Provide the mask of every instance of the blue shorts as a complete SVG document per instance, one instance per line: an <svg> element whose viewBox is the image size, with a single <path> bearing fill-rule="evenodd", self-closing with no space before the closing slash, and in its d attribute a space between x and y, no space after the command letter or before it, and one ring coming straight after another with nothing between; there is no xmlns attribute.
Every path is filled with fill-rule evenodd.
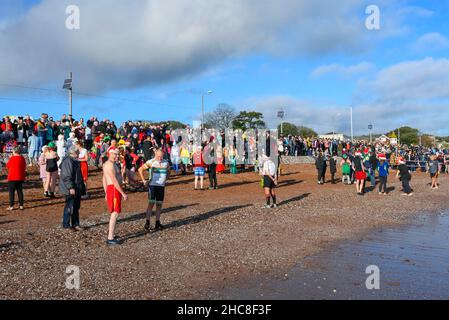
<svg viewBox="0 0 449 320"><path fill-rule="evenodd" d="M195 167L194 170L194 175L197 176L204 176L205 174L205 168L203 167Z"/></svg>
<svg viewBox="0 0 449 320"><path fill-rule="evenodd" d="M38 150L30 150L28 154L28 156L30 160L33 159L37 160L39 156L39 154Z"/></svg>

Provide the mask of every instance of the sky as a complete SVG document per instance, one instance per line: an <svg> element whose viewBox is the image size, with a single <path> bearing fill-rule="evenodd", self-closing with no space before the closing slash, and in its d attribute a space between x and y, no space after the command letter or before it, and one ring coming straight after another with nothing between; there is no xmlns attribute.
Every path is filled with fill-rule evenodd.
<svg viewBox="0 0 449 320"><path fill-rule="evenodd" d="M286 112L284 121L313 128L320 133L335 132L350 133L350 108L353 109L354 135L367 134L369 123L374 126L373 133L384 133L400 126L413 126L429 134L449 135L449 0L370 0L317 1L313 0L126 0L0 0L0 116L29 114L36 117L45 112L57 117L68 112L68 94L61 87L69 72L73 72L73 105L75 118L95 116L120 122L127 120L178 120L191 125L193 121L201 119L202 94L212 89L213 94L205 95L205 112L211 112L218 104L228 104L238 110L262 112L268 127L276 127L280 120L276 116L280 108ZM365 11L370 4L379 7L379 30L369 30L364 22L372 16ZM79 9L79 29L69 29L66 25L68 5L76 5Z"/></svg>

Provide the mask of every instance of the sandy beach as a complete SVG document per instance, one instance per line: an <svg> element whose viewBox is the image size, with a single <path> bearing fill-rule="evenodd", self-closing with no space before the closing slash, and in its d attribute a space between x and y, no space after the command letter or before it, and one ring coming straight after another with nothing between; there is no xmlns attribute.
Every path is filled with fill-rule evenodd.
<svg viewBox="0 0 449 320"><path fill-rule="evenodd" d="M162 222L168 228L160 232L145 232L143 228L147 197L147 193L133 193L125 204L118 226L118 233L125 242L121 247L107 247L105 241L108 219L99 172L93 172L90 179L91 199L82 202L81 225L86 229L81 232L66 231L61 228L63 199L43 200L43 192L36 173L31 174L25 188L26 210L6 213L7 193L5 180L1 180L0 207L0 299L198 299L214 297L216 293L249 277L267 276L274 277L284 274L306 257L320 252L344 240L361 238L372 230L406 224L419 214L434 214L447 210L449 202L449 176L440 176L441 189L430 191L428 174L414 173L411 184L416 193L411 197L401 196L401 183L391 175L388 184L390 192L387 196L378 195L377 190L368 192L364 197L355 195L355 186L333 185L329 183L322 186L317 185L314 166L306 164L286 165L277 190L279 207L275 209L262 209L264 199L259 176L253 172L219 175L219 190L207 191L193 191L192 176L175 176L168 184ZM81 282L79 290L66 290L66 268L71 265L80 267Z"/></svg>

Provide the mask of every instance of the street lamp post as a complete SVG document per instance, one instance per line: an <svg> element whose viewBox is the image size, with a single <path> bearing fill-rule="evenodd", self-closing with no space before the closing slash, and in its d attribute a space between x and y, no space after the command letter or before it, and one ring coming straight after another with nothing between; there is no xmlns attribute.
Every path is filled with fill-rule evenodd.
<svg viewBox="0 0 449 320"><path fill-rule="evenodd" d="M72 88L73 90L72 83L73 79L72 74L72 72L69 73L69 78L64 81L63 89L64 89L68 90L69 94L69 114L72 115L73 115L72 104Z"/></svg>
<svg viewBox="0 0 449 320"><path fill-rule="evenodd" d="M201 132L205 131L204 130L204 99L205 95L209 95L213 93L212 89L211 91L210 89L207 93L203 93L202 96L202 115L201 128Z"/></svg>
<svg viewBox="0 0 449 320"><path fill-rule="evenodd" d="M283 121L285 114L285 112L281 109L278 113L278 118L282 119L281 120L281 136L283 136Z"/></svg>
<svg viewBox="0 0 449 320"><path fill-rule="evenodd" d="M370 144L372 144L372 132L373 126L374 125L370 124L368 126L370 138Z"/></svg>

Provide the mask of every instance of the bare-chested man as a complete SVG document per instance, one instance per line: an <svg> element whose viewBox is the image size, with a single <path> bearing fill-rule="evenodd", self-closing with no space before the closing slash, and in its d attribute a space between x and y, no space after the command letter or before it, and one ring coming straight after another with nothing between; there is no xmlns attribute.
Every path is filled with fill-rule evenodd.
<svg viewBox="0 0 449 320"><path fill-rule="evenodd" d="M109 245L119 245L123 243L115 237L115 230L117 218L121 211L121 205L122 197L126 202L127 196L124 192L121 186L121 170L117 167L116 162L119 155L119 150L115 148L110 148L108 155L108 160L103 165L103 185L105 192L109 212L111 215L109 225L109 231L107 243Z"/></svg>

